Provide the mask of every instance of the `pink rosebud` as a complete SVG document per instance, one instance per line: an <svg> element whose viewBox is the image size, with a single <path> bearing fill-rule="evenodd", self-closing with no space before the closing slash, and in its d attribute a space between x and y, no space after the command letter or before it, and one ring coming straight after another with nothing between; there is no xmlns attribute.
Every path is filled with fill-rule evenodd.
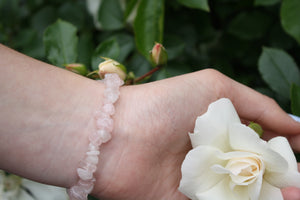
<svg viewBox="0 0 300 200"><path fill-rule="evenodd" d="M158 43L155 43L154 47L153 48L150 53L150 55L151 61L156 65L154 66L162 65L167 63L167 59L168 59L167 53L165 49L162 44Z"/></svg>
<svg viewBox="0 0 300 200"><path fill-rule="evenodd" d="M67 64L66 63L65 68L68 70L81 75L85 76L88 72L87 68L84 64L76 63L69 63L71 64Z"/></svg>

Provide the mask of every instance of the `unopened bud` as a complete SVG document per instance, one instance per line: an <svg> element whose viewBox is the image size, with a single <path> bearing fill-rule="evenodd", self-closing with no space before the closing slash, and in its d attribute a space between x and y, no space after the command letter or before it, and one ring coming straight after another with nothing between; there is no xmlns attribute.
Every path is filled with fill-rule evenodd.
<svg viewBox="0 0 300 200"><path fill-rule="evenodd" d="M85 76L88 72L87 68L84 64L76 63L70 63L72 64L67 64L66 63L65 68L68 70L81 75Z"/></svg>
<svg viewBox="0 0 300 200"><path fill-rule="evenodd" d="M94 79L99 79L100 78L99 75L99 70L94 70L96 71L89 72L86 76L88 78L93 79L96 80Z"/></svg>
<svg viewBox="0 0 300 200"><path fill-rule="evenodd" d="M134 72L130 71L127 76L127 79L131 79L131 80L135 79L135 75Z"/></svg>
<svg viewBox="0 0 300 200"><path fill-rule="evenodd" d="M259 136L260 137L262 137L263 133L264 132L262 128L259 124L253 122L249 122L251 123L247 126L249 127L255 131Z"/></svg>
<svg viewBox="0 0 300 200"><path fill-rule="evenodd" d="M102 58L106 60L105 61L100 63L98 67L99 69L99 75L101 79L103 79L105 74L108 73L115 73L119 75L120 79L125 80L127 75L125 66L112 59L108 58Z"/></svg>
<svg viewBox="0 0 300 200"><path fill-rule="evenodd" d="M154 47L153 48L150 53L150 56L151 60L156 66L165 64L167 63L167 59L168 59L167 53L165 49L162 44L158 43L155 43Z"/></svg>

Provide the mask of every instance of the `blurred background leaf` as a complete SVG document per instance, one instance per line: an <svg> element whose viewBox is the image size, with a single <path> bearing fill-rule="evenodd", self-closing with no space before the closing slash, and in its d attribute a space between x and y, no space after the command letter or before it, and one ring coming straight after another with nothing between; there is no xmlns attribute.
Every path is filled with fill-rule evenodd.
<svg viewBox="0 0 300 200"><path fill-rule="evenodd" d="M260 72L263 78L273 90L287 99L291 98L290 97L290 89L293 83L300 85L300 72L298 67L294 61L292 57L285 52L281 50L277 49L264 47L258 63Z"/></svg>
<svg viewBox="0 0 300 200"><path fill-rule="evenodd" d="M298 0L284 0L282 1L281 12L281 22L286 32L295 38L298 42L300 45L300 27L299 23L300 19L300 1Z"/></svg>
<svg viewBox="0 0 300 200"><path fill-rule="evenodd" d="M155 42L162 43L163 39L164 9L164 0L141 0L137 11L137 15L135 19L134 24L135 39L137 48L141 53L143 55L149 60L149 52L152 48Z"/></svg>
<svg viewBox="0 0 300 200"><path fill-rule="evenodd" d="M102 26L103 30L116 30L122 28L124 25L124 18L123 11L121 8L120 1L116 0L102 0L98 13L98 19Z"/></svg>
<svg viewBox="0 0 300 200"><path fill-rule="evenodd" d="M205 11L209 11L209 7L208 2L207 0L178 0L178 2L185 6L192 8L201 9Z"/></svg>
<svg viewBox="0 0 300 200"><path fill-rule="evenodd" d="M253 11L249 12L244 12L237 15L230 23L228 28L228 32L241 39L248 40L256 39L260 38L265 35L269 28L270 28L271 22L271 18L268 14L268 13L257 11Z"/></svg>
<svg viewBox="0 0 300 200"><path fill-rule="evenodd" d="M280 0L255 0L254 3L256 6L260 6L260 5L264 6L268 6L273 5L280 2Z"/></svg>
<svg viewBox="0 0 300 200"><path fill-rule="evenodd" d="M104 60L104 59L100 57L105 57L110 58L116 60L118 60L118 56L120 55L120 48L118 42L114 38L105 41L98 45L98 46L94 52L93 54L91 64L92 62L92 70L97 70L98 68L99 63L103 62Z"/></svg>
<svg viewBox="0 0 300 200"><path fill-rule="evenodd" d="M291 89L291 105L292 113L295 115L300 116L300 86L295 84L292 84Z"/></svg>
<svg viewBox="0 0 300 200"><path fill-rule="evenodd" d="M174 1L154 0L91 0L87 1L75 0L0 0L0 42L32 57L61 66L67 62L77 62L85 64L90 71L98 68L98 63L102 61L101 56L111 57L123 64L138 77L150 70L149 53L155 42L161 42L165 47L168 53L168 65L145 81L153 81L166 78L207 68L214 68L228 76L273 98L288 112L292 112L293 96L291 86L297 80L300 60L299 29L300 31L299 0L202 0L178 0ZM55 25L58 19L67 24L64 31L59 33L60 27L53 28L52 39L60 37L66 37L63 42L43 43L43 36L48 33L47 27ZM74 39L71 45L67 45L70 49L66 55L62 46L66 46L65 42ZM291 71L288 66L292 65L295 73L288 75ZM280 54L279 58L273 58L272 54ZM50 49L58 49L50 54ZM272 63L271 58L277 61ZM272 52L270 56L267 52Z"/></svg>
<svg viewBox="0 0 300 200"><path fill-rule="evenodd" d="M76 34L77 30L77 28L71 24L67 22L61 20L57 20L57 21L46 29L44 35L44 39L43 37L45 47L46 55L48 59L53 65L57 65L58 66L63 67L64 64L72 63L76 62L77 54L77 48L78 38Z"/></svg>

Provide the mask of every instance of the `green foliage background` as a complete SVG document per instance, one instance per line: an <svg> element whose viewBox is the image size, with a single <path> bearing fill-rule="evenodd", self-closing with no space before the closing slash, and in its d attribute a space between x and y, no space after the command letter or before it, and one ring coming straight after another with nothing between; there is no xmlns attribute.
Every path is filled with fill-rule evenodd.
<svg viewBox="0 0 300 200"><path fill-rule="evenodd" d="M146 81L152 81L208 68L214 68L228 76L273 98L288 112L300 115L300 74L299 70L300 58L300 0L167 0L100 0L100 8L94 17L87 10L86 0L0 0L0 42L34 58L48 62L60 67L68 63L78 62L83 63L92 71L96 69L98 64L102 59L98 56L110 57L122 63L138 77L152 69L148 54L155 42L161 42L166 48L168 52L168 65Z"/></svg>
<svg viewBox="0 0 300 200"><path fill-rule="evenodd" d="M100 56L111 57L122 63L138 77L151 69L148 54L155 42L161 42L167 49L169 56L168 66L156 74L148 81L152 81L207 68L214 68L234 79L276 99L287 112L299 113L299 97L300 75L297 63L300 63L299 51L300 31L300 4L298 0L209 0L150 0L100 0L100 7L95 17L88 12L86 2L81 0L0 0L0 42L30 56L53 64L61 67L65 64L75 62L83 63L89 67L90 71L95 70L101 60Z"/></svg>

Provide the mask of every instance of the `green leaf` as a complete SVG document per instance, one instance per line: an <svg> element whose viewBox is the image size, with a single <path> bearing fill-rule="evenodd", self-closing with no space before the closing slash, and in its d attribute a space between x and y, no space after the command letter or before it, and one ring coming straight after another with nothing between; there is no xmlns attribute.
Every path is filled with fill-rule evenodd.
<svg viewBox="0 0 300 200"><path fill-rule="evenodd" d="M150 71L152 67L150 63L150 62L147 61L142 55L137 52L135 52L130 59L127 67L127 71L133 71L136 76L137 77L141 76Z"/></svg>
<svg viewBox="0 0 300 200"><path fill-rule="evenodd" d="M136 45L138 50L142 53L142 55L149 59L149 52L153 47L155 42L162 43L163 37L163 31L164 9L164 0L141 0L134 23L134 28Z"/></svg>
<svg viewBox="0 0 300 200"><path fill-rule="evenodd" d="M78 45L78 62L81 63L85 64L88 68L90 68L91 56L94 50L94 48L92 38L92 34L89 32L85 32L80 35Z"/></svg>
<svg viewBox="0 0 300 200"><path fill-rule="evenodd" d="M133 36L130 35L125 33L121 33L114 36L120 48L120 53L117 59L116 60L121 63L124 62L124 61L130 53L134 50L135 46L134 40Z"/></svg>
<svg viewBox="0 0 300 200"><path fill-rule="evenodd" d="M20 49L21 52L31 57L38 59L44 59L45 55L45 52L43 43L42 39L42 35L38 34L34 29L27 28L26 30L24 27L23 31L18 33L14 39L15 44L14 44L17 49Z"/></svg>
<svg viewBox="0 0 300 200"><path fill-rule="evenodd" d="M271 18L268 14L261 12L257 11L254 11L250 12L243 12L236 16L230 23L228 28L228 32L237 37L241 39L248 40L256 39L260 38L267 32L269 27L271 23Z"/></svg>
<svg viewBox="0 0 300 200"><path fill-rule="evenodd" d="M300 87L295 84L292 84L291 89L291 107L292 113L298 116L300 116Z"/></svg>
<svg viewBox="0 0 300 200"><path fill-rule="evenodd" d="M122 28L124 25L124 21L123 12L121 8L120 1L116 0L103 0L100 6L98 13L98 19L101 25L103 30L116 30Z"/></svg>
<svg viewBox="0 0 300 200"><path fill-rule="evenodd" d="M105 57L110 58L116 60L120 54L120 48L116 40L117 39L110 39L103 42L98 46L93 54L91 63L92 65L92 70L97 70L98 68L99 63L100 63L105 60L100 57Z"/></svg>
<svg viewBox="0 0 300 200"><path fill-rule="evenodd" d="M166 35L164 45L166 49L168 56L168 62L179 57L182 57L185 46L185 43L180 39L182 38L177 37L174 35Z"/></svg>
<svg viewBox="0 0 300 200"><path fill-rule="evenodd" d="M55 7L51 6L45 6L38 10L31 18L30 23L32 27L40 33L40 35L42 35L46 28L50 25L56 22L57 16Z"/></svg>
<svg viewBox="0 0 300 200"><path fill-rule="evenodd" d="M24 6L20 6L20 4L19 0L1 0L0 3L0 21L3 21L3 24L9 26L14 26L20 21L18 21L22 16L22 12L24 12L23 7Z"/></svg>
<svg viewBox="0 0 300 200"><path fill-rule="evenodd" d="M286 32L296 39L299 44L300 44L300 1L298 0L283 0L281 7L281 21L282 25Z"/></svg>
<svg viewBox="0 0 300 200"><path fill-rule="evenodd" d="M268 41L269 45L275 48L284 49L291 49L295 44L295 40L289 35L284 31L280 23L272 25L272 27L269 31Z"/></svg>
<svg viewBox="0 0 300 200"><path fill-rule="evenodd" d="M90 195L88 195L88 200L99 200L99 199L94 197Z"/></svg>
<svg viewBox="0 0 300 200"><path fill-rule="evenodd" d="M262 76L262 77L272 90L279 94L287 99L291 98L290 97L290 88L292 83L300 84L300 74L299 69L295 62L294 62L293 58L284 51L278 49L270 48L265 47L259 59L258 66L259 64L259 70Z"/></svg>
<svg viewBox="0 0 300 200"><path fill-rule="evenodd" d="M63 67L64 64L76 62L77 54L77 48L78 38L76 35L77 30L76 27L69 23L61 20L57 20L54 24L50 25L46 30L43 38L45 49L46 55L49 61L53 64L58 66Z"/></svg>
<svg viewBox="0 0 300 200"><path fill-rule="evenodd" d="M138 0L127 0L130 1L126 3L126 6L124 14L124 18L127 19L133 11L135 7L137 4Z"/></svg>
<svg viewBox="0 0 300 200"><path fill-rule="evenodd" d="M259 6L268 6L273 5L280 2L280 0L255 0L254 5Z"/></svg>
<svg viewBox="0 0 300 200"><path fill-rule="evenodd" d="M77 1L73 1L71 2L67 2L63 3L61 7L59 7L58 12L59 17L62 19L71 23L77 27L79 29L83 27L84 27L85 23L84 19L85 15L84 15L86 11L84 10L86 9L84 3L84 2Z"/></svg>
<svg viewBox="0 0 300 200"><path fill-rule="evenodd" d="M124 32L119 32L115 34L114 34L104 40L116 40L117 44L118 44L119 48L120 51L118 57L114 59L120 63L123 63L128 56L133 51L135 47L134 38L133 36Z"/></svg>
<svg viewBox="0 0 300 200"><path fill-rule="evenodd" d="M192 8L200 9L208 12L210 11L209 7L208 2L207 0L176 0L180 3L185 6Z"/></svg>

